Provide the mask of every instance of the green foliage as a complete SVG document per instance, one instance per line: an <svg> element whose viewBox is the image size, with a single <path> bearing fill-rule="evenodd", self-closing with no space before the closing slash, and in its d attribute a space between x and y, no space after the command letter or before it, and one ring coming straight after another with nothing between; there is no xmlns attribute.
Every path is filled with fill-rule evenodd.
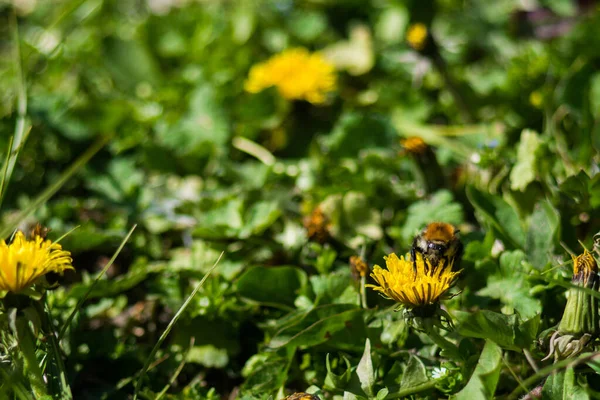
<svg viewBox="0 0 600 400"><path fill-rule="evenodd" d="M59 0L55 1L0 1L0 238L9 242L15 229L29 230L37 221L50 228L49 237L71 252L76 270L43 278L52 289L41 291L37 286L18 293L0 292L0 398L209 399L281 399L295 392L308 392L325 399L453 398L458 399L516 398L528 390L550 399L595 398L599 392L596 339L572 364L547 359L549 340L561 320L571 277L570 255L594 250L593 236L600 230L600 75L597 71L600 12L586 2L544 0L539 2L490 2L306 1L174 1ZM414 236L433 220L456 225L464 248L460 279L441 309L455 325L447 331L415 319L365 286L375 281L350 267L350 256L360 256L370 266L385 266L384 255L409 255ZM254 94L244 89L251 67L296 46L318 52L336 68L336 88L322 104L286 99L276 86ZM428 30L423 49L415 50L406 39L409 26L422 22ZM427 147L411 148L405 139L420 137Z"/></svg>

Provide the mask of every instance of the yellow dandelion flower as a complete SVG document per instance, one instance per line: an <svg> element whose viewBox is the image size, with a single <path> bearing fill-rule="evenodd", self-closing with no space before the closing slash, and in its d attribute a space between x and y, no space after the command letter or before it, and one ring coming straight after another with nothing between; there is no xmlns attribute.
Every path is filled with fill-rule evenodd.
<svg viewBox="0 0 600 400"><path fill-rule="evenodd" d="M376 265L371 275L379 285L368 285L388 298L396 301L409 308L414 308L436 304L440 299L454 284L461 271L453 272L454 259L447 260L442 259L437 266L431 265L430 261L423 258L421 254L417 253L417 267L415 272L412 260L405 260L404 256L399 257L393 253L385 257L387 270Z"/></svg>
<svg viewBox="0 0 600 400"><path fill-rule="evenodd" d="M428 145L419 137L408 137L408 138L401 140L401 144L407 152L411 154L415 154L419 155L425 153L428 147Z"/></svg>
<svg viewBox="0 0 600 400"><path fill-rule="evenodd" d="M428 35L428 31L426 25L422 23L415 23L410 25L407 31L406 38L407 41L412 48L419 51L425 49L426 40Z"/></svg>
<svg viewBox="0 0 600 400"><path fill-rule="evenodd" d="M289 100L305 100L315 104L319 104L325 102L327 94L336 89L336 78L334 66L328 62L318 53L309 53L305 48L295 48L283 52L274 56L268 60L252 67L245 83L245 90L251 93L257 93L270 87L275 87L283 97Z"/></svg>
<svg viewBox="0 0 600 400"><path fill-rule="evenodd" d="M62 249L61 245L44 239L43 236L35 235L29 241L21 231L17 231L13 240L8 246L4 240L0 240L0 291L18 292L30 286L40 277L50 272L56 272L61 273L67 269L73 269L72 262L71 253Z"/></svg>

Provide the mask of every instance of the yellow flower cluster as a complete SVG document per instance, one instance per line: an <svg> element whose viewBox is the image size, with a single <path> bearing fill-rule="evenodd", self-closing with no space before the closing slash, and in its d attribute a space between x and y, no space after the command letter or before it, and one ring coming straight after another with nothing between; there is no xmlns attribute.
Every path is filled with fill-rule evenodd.
<svg viewBox="0 0 600 400"><path fill-rule="evenodd" d="M72 262L71 253L62 249L61 245L44 239L43 236L35 235L29 241L21 231L17 231L13 240L8 246L4 240L0 240L0 291L18 292L30 286L40 277L50 272L62 273L65 269L73 269Z"/></svg>
<svg viewBox="0 0 600 400"><path fill-rule="evenodd" d="M284 98L291 100L305 100L315 104L319 104L325 102L327 94L336 89L336 78L334 66L328 62L318 53L309 53L305 48L295 48L283 52L272 57L266 61L253 66L245 83L245 90L252 93L257 93L269 87L275 87Z"/></svg>
<svg viewBox="0 0 600 400"><path fill-rule="evenodd" d="M371 275L379 285L367 285L385 296L402 304L407 307L412 308L435 304L455 283L461 271L453 272L454 259L441 259L438 265L433 265L419 253L416 254L416 271L411 260L405 260L403 255L399 258L393 253L385 257L387 270L376 265Z"/></svg>
<svg viewBox="0 0 600 400"><path fill-rule="evenodd" d="M425 49L426 40L428 35L428 31L426 25L422 23L415 23L410 25L407 31L406 38L407 41L412 48L419 51Z"/></svg>

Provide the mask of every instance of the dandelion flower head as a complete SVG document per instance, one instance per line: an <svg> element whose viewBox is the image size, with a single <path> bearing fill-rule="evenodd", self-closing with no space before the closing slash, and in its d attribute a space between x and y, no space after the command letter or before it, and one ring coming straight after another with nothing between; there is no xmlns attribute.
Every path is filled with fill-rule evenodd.
<svg viewBox="0 0 600 400"><path fill-rule="evenodd" d="M41 236L35 235L28 240L21 231L17 231L11 243L7 245L4 240L0 240L0 291L18 292L29 287L39 278L49 272L54 272L61 273L68 269L73 269L72 262L71 253L62 249L61 245L45 239Z"/></svg>
<svg viewBox="0 0 600 400"><path fill-rule="evenodd" d="M410 46L414 49L419 51L425 49L426 40L428 35L428 31L426 25L422 23L415 23L410 25L407 31L406 35L406 39Z"/></svg>
<svg viewBox="0 0 600 400"><path fill-rule="evenodd" d="M305 48L294 48L283 52L272 57L264 62L254 65L249 72L249 76L245 83L245 90L252 93L257 93L270 87L275 87L283 97L289 100L305 100L315 104L319 104L325 102L327 94L336 89L336 78L334 66L328 62L318 53L309 53Z"/></svg>
<svg viewBox="0 0 600 400"><path fill-rule="evenodd" d="M388 298L396 301L409 308L415 308L435 304L453 286L461 271L453 271L454 259L441 259L438 265L433 265L418 252L416 256L416 271L413 267L413 262L393 253L385 257L387 270L375 265L371 275L379 285L367 285Z"/></svg>

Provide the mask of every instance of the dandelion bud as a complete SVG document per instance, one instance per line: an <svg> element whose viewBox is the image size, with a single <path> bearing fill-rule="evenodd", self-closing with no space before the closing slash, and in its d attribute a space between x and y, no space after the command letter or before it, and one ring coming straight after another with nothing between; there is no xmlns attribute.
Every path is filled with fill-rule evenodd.
<svg viewBox="0 0 600 400"><path fill-rule="evenodd" d="M598 331L599 325L598 312L598 302L596 298L590 294L577 288L571 288L568 293L568 298L564 313L558 329L562 333L578 335L587 333L594 336ZM598 290L598 284L597 265L593 256L586 250L583 254L573 258L574 265L572 283L577 286L595 290Z"/></svg>
<svg viewBox="0 0 600 400"><path fill-rule="evenodd" d="M350 256L350 266L351 272L354 278L358 280L362 277L366 276L369 271L369 268L366 262L359 256Z"/></svg>
<svg viewBox="0 0 600 400"><path fill-rule="evenodd" d="M581 288L598 290L599 282L597 271L597 264L593 256L587 250L582 254L573 258L573 273L572 284L576 286L569 289L567 302L562 319L557 330L550 339L550 350L545 360L553 356L557 359L574 357L583 351L586 347L599 332L598 303L597 298Z"/></svg>

